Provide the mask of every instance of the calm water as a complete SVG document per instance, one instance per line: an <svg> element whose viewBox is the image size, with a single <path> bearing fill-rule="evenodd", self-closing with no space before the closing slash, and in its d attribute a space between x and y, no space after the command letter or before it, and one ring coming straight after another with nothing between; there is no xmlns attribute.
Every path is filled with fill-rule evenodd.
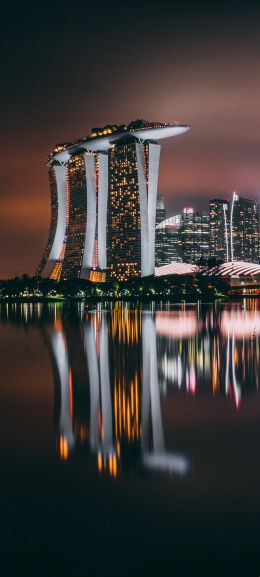
<svg viewBox="0 0 260 577"><path fill-rule="evenodd" d="M183 575L243 575L247 577L260 575L260 300L222 305L145 307L141 309L127 304L87 307L83 304L10 304L0 306L0 420L1 472L0 476L1 526L1 575L135 576L144 575L178 576Z"/></svg>

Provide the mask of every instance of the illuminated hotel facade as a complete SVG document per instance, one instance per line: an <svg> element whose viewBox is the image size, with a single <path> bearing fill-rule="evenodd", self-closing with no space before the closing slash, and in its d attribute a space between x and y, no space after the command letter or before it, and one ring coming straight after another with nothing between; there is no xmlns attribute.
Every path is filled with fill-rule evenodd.
<svg viewBox="0 0 260 577"><path fill-rule="evenodd" d="M107 278L121 280L136 276L147 276L154 274L155 258L155 238L156 206L160 151L161 147L157 141L164 138L176 136L189 130L189 126L177 123L171 124L151 123L138 119L127 126L109 126L93 129L89 136L71 143L57 145L48 160L51 197L51 221L47 244L37 272L44 277L59 280L78 278L103 281Z"/></svg>

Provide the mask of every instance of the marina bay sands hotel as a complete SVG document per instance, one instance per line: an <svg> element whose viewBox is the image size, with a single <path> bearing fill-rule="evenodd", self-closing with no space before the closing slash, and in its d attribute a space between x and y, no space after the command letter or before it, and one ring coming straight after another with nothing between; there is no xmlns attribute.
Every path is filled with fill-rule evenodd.
<svg viewBox="0 0 260 577"><path fill-rule="evenodd" d="M126 280L131 277L154 275L155 253L155 229L156 205L160 152L161 147L157 141L184 133L189 130L189 126L177 123L167 124L136 120L127 125L108 125L103 128L93 128L89 136L72 142L57 145L49 156L48 161L51 196L51 221L47 244L37 272L44 277L59 280L78 278L100 281L108 279Z"/></svg>

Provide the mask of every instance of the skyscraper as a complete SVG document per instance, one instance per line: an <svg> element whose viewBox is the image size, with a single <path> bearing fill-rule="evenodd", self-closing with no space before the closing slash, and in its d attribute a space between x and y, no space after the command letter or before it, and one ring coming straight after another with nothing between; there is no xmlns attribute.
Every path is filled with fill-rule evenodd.
<svg viewBox="0 0 260 577"><path fill-rule="evenodd" d="M206 261L209 257L209 216L201 211L195 211L191 208L184 208L181 217L180 235L181 245L182 262L194 264L197 263L202 259Z"/></svg>
<svg viewBox="0 0 260 577"><path fill-rule="evenodd" d="M231 260L237 260L251 262L259 262L259 205L256 201L244 198L243 198L234 192L233 195L230 213L231 245Z"/></svg>
<svg viewBox="0 0 260 577"><path fill-rule="evenodd" d="M177 215L164 220L157 225L155 233L156 244L156 248L155 263L156 267L162 266L166 264L170 264L174 262L182 262L181 247L180 233L181 215Z"/></svg>
<svg viewBox="0 0 260 577"><path fill-rule="evenodd" d="M156 226L158 226L161 222L165 220L166 216L165 202L165 198L164 195L160 194L157 195L156 208Z"/></svg>
<svg viewBox="0 0 260 577"><path fill-rule="evenodd" d="M157 247L156 254L156 267L175 262L181 262L194 264L198 263L201 259L206 260L209 258L209 216L202 212L193 210L193 208L184 208L182 213L169 218L160 223L156 228Z"/></svg>
<svg viewBox="0 0 260 577"><path fill-rule="evenodd" d="M164 247L164 229L162 229L158 226L166 219L165 201L165 197L162 195L157 195L156 208L156 214L155 245L155 266L160 266L161 262L161 258Z"/></svg>
<svg viewBox="0 0 260 577"><path fill-rule="evenodd" d="M106 276L113 279L124 280L132 276L146 276L154 273L155 245L156 203L160 153L160 145L156 142L164 138L176 136L189 130L189 125L152 123L138 119L127 126L108 125L103 128L94 128L89 136L69 143L57 145L48 160L51 195L51 220L48 241L37 273L54 279L87 278L94 280L104 280Z"/></svg>
<svg viewBox="0 0 260 577"><path fill-rule="evenodd" d="M210 199L209 204L209 219L210 235L210 256L222 261L227 262L230 260L230 208L229 201L220 199Z"/></svg>

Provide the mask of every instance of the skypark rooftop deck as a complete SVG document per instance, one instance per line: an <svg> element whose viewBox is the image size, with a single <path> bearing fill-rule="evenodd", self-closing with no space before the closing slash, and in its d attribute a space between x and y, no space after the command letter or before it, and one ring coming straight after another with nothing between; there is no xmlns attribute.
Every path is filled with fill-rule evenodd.
<svg viewBox="0 0 260 577"><path fill-rule="evenodd" d="M167 123L151 122L143 120L136 120L127 125L107 125L102 128L93 128L90 135L74 141L56 145L53 151L48 158L48 163L52 163L52 161L56 161L62 164L67 162L72 155L83 149L90 152L101 151L106 151L110 149L115 142L127 134L134 136L141 141L152 140L159 140L166 138L177 136L188 131L191 126L177 122L171 123Z"/></svg>

